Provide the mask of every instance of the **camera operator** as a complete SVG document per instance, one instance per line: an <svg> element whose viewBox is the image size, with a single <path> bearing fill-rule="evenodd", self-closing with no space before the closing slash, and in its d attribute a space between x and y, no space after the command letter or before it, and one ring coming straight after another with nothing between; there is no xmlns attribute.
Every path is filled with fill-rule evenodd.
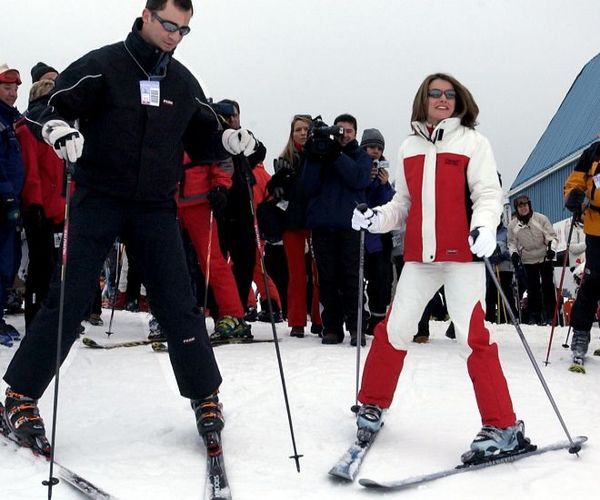
<svg viewBox="0 0 600 500"><path fill-rule="evenodd" d="M365 189L370 185L372 160L356 141L357 123L353 115L343 114L335 118L334 127L327 127L319 118L313 121L304 150L306 158L300 181L308 198L307 215L307 226L312 229L312 240L317 265L322 305L323 344L336 344L344 341L344 319L351 336L351 343L356 346L357 336L357 313L360 234L352 229L350 222L353 210L358 204L366 201ZM364 344L364 336L360 339Z"/></svg>

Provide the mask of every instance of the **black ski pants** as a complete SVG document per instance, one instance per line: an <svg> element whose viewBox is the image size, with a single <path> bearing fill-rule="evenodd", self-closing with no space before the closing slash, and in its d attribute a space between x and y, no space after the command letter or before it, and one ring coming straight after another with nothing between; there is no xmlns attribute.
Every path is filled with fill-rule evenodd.
<svg viewBox="0 0 600 500"><path fill-rule="evenodd" d="M586 255L584 276L572 309L571 323L574 330L590 332L594 320L600 298L600 236L596 236L586 235Z"/></svg>
<svg viewBox="0 0 600 500"><path fill-rule="evenodd" d="M524 266L527 282L528 302L529 322L538 322L542 321L542 312L545 312L545 320L548 322L552 321L556 300L552 262L548 261L535 264L524 264Z"/></svg>
<svg viewBox="0 0 600 500"><path fill-rule="evenodd" d="M25 285L25 323L27 331L47 294L50 281L57 262L60 257L59 250L56 240L62 233L62 224L56 225L50 219L44 218L40 220L32 213L25 211L23 216L28 248L29 260Z"/></svg>
<svg viewBox="0 0 600 500"><path fill-rule="evenodd" d="M61 354L63 362L77 336L76 327L84 317L97 286L101 268L116 237L126 234L127 249L140 265L153 313L167 334L170 358L181 395L191 399L198 399L209 395L219 387L221 378L207 334L203 315L196 306L190 286L174 203L169 201L158 206L109 197L79 186L71 203L71 218L69 231ZM55 271L45 303L36 316L7 370L4 379L13 390L36 399L41 397L55 374L60 290L60 273Z"/></svg>
<svg viewBox="0 0 600 500"><path fill-rule="evenodd" d="M357 331L357 310L359 287L358 279L359 273L360 249L360 233L351 229L325 229L319 228L312 230L312 242L316 261L319 280L320 301L323 307L321 316L325 333L332 332L342 337L344 322L348 331ZM362 285L360 293L364 293Z"/></svg>

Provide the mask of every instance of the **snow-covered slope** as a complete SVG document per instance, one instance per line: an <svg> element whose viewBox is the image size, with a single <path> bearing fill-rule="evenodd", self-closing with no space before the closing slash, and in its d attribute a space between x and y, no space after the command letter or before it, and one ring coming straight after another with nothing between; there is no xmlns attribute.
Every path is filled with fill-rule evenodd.
<svg viewBox="0 0 600 500"><path fill-rule="evenodd" d="M296 340L287 336L288 329L283 323L278 329L298 452L302 454L300 475L296 472L288 424L273 343L216 347L216 353L224 378L221 395L227 421L223 437L229 477L234 499L345 499L367 497L367 491L357 484L341 485L330 480L327 471L353 440L356 425L349 408L354 403L356 352L348 343L325 347L315 335ZM153 352L148 346L99 351L75 344L61 372L56 459L121 499L198 499L203 498L205 455L188 402L178 395L167 354ZM431 322L431 343L415 346L409 353L392 408L388 412L384 429L366 459L358 477L398 479L455 465L481 426L465 364L454 341L444 338L445 323ZM559 452L433 482L422 488L392 495L415 499L533 499L593 498L600 483L598 476L600 429L600 358L589 357L586 376L567 372L570 351L561 348L567 329L557 328L549 365L543 366L549 335L548 328L522 327L572 436L586 434L591 439L578 457ZM513 327L492 325L519 418L524 419L528 436L539 445L566 438ZM15 500L47 498L47 492L40 482L48 477L47 464L33 458L29 451L0 446L0 498ZM148 334L146 315L117 311L111 341L142 339ZM49 388L39 405L50 430L53 392ZM63 483L55 487L53 498L69 500L81 497ZM105 342L106 327L86 326L86 335ZM0 348L0 370L3 374L15 349ZM254 323L253 332L259 338L271 337L270 324ZM599 348L598 329L593 330L591 350ZM22 331L23 317L8 317Z"/></svg>

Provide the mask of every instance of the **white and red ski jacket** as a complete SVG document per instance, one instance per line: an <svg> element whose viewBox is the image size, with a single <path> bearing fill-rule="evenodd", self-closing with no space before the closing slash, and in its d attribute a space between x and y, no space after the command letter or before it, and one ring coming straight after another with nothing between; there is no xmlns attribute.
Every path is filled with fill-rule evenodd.
<svg viewBox="0 0 600 500"><path fill-rule="evenodd" d="M502 211L502 190L499 182L494 156L488 140L478 132L460 124L460 118L449 118L439 123L430 135L425 123L412 122L414 133L400 145L395 197L390 202L374 209L379 214L378 232L386 232L406 226L404 246L404 261L429 262L468 262L474 260L468 244L469 231L477 227L485 226L495 233Z"/></svg>

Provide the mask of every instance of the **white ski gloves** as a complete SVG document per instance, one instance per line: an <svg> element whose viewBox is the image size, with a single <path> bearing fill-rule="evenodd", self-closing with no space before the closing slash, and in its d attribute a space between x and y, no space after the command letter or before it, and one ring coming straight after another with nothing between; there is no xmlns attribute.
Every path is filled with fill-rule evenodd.
<svg viewBox="0 0 600 500"><path fill-rule="evenodd" d="M50 120L44 124L42 131L42 136L47 143L54 148L55 152L59 158L75 163L82 154L84 142L84 138L78 130L70 126L65 122L61 120Z"/></svg>
<svg viewBox="0 0 600 500"><path fill-rule="evenodd" d="M240 129L236 130L232 129L226 129L222 135L222 143L226 151L232 155L238 155L242 153L246 156L250 156L256 149L257 145L257 141L251 132L245 129Z"/></svg>
<svg viewBox="0 0 600 500"><path fill-rule="evenodd" d="M357 231L365 229L373 233L378 232L380 225L379 214L368 208L362 213L358 208L355 208L353 212L352 219L352 228Z"/></svg>
<svg viewBox="0 0 600 500"><path fill-rule="evenodd" d="M484 226L480 226L470 233L468 240L471 252L478 257L491 257L495 250L497 245L496 236L491 230ZM478 232L474 237L471 235Z"/></svg>

